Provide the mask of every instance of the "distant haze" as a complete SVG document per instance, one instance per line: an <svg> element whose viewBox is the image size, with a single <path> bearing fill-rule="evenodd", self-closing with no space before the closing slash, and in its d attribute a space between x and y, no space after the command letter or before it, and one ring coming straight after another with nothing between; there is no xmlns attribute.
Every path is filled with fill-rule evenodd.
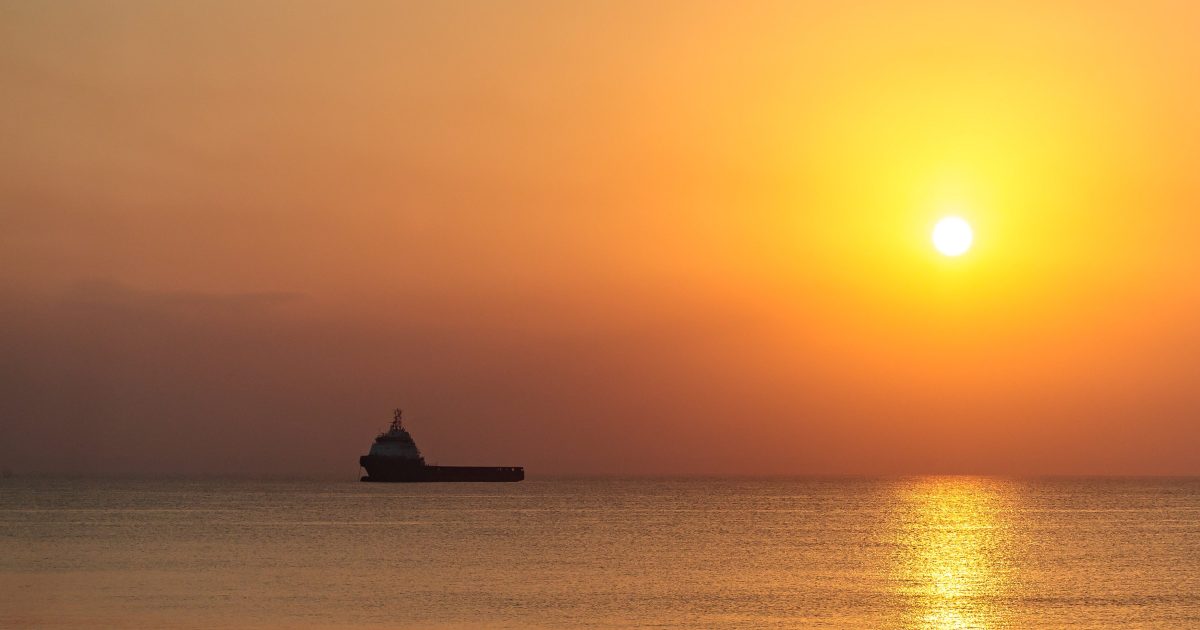
<svg viewBox="0 0 1200 630"><path fill-rule="evenodd" d="M0 465L21 473L358 475L357 462L397 405L431 464L525 465L530 475L566 473L646 474L977 473L1200 474L1200 81L1200 6L1186 3L915 3L220 2L0 2ZM929 244L929 229L947 211L964 216L975 230L975 247L960 259L941 258Z"/></svg>

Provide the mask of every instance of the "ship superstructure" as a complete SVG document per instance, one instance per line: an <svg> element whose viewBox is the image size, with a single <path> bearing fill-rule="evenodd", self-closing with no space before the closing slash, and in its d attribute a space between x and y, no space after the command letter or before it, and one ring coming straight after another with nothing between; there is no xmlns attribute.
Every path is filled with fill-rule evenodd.
<svg viewBox="0 0 1200 630"><path fill-rule="evenodd" d="M368 473L361 481L410 482L513 482L524 480L524 467L432 466L427 465L410 433L403 425L401 409L395 409L389 429L377 436L368 454L360 457L360 464Z"/></svg>
<svg viewBox="0 0 1200 630"><path fill-rule="evenodd" d="M401 409L395 409L393 419L388 430L378 435L370 449L368 456L375 456L387 458L394 458L424 464L424 460L410 433L403 426Z"/></svg>

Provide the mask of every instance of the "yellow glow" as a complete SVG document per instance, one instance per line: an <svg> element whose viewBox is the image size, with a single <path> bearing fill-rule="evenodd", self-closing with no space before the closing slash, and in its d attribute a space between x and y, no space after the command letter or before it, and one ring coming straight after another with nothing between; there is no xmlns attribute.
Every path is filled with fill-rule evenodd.
<svg viewBox="0 0 1200 630"><path fill-rule="evenodd" d="M932 234L932 238L935 248L944 255L951 256L958 256L966 252L971 246L973 239L973 232L970 226L963 218L953 216L942 218L936 225Z"/></svg>
<svg viewBox="0 0 1200 630"><path fill-rule="evenodd" d="M898 538L895 542L901 550L900 562L896 569L901 581L902 591L915 604L906 627L953 630L1007 625L1011 612L1003 605L1007 591L1010 541L1005 517L1012 490L1003 482L963 478L930 478L907 484L900 489L902 508L899 514Z"/></svg>

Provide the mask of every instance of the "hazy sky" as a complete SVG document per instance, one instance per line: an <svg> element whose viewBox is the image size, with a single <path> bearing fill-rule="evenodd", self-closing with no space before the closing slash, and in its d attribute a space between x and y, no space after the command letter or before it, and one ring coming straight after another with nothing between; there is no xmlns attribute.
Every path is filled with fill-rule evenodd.
<svg viewBox="0 0 1200 630"><path fill-rule="evenodd" d="M357 460L398 405L431 463L525 465L530 473L1200 473L1200 38L1200 5L1190 2L678 2L4 2L0 7L0 463L16 472L357 474ZM928 243L933 222L951 212L973 223L977 246L960 259L941 258Z"/></svg>

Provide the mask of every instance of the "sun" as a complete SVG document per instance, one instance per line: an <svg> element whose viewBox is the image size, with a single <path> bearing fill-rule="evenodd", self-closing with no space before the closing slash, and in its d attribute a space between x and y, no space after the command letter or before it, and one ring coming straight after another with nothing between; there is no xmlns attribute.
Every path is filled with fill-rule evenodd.
<svg viewBox="0 0 1200 630"><path fill-rule="evenodd" d="M963 254L971 247L973 239L973 232L969 224L962 218L955 216L941 218L935 226L932 233L932 240L935 248L945 256L958 256Z"/></svg>

